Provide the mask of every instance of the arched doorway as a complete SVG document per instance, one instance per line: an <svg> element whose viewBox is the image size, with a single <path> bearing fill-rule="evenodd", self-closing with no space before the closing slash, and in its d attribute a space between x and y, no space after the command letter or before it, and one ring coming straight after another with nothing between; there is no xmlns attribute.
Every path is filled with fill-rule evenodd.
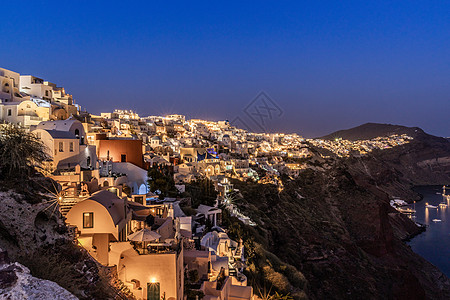
<svg viewBox="0 0 450 300"><path fill-rule="evenodd" d="M160 300L160 284L159 282L155 282L153 283L147 283L147 299L152 300Z"/></svg>
<svg viewBox="0 0 450 300"><path fill-rule="evenodd" d="M142 195L147 193L147 188L145 184L141 184L138 191L138 194Z"/></svg>

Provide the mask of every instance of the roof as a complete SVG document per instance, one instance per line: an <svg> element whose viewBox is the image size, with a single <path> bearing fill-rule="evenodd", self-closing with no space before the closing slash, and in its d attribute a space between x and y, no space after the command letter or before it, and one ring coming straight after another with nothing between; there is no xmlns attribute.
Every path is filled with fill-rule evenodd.
<svg viewBox="0 0 450 300"><path fill-rule="evenodd" d="M175 202L173 205L174 213L174 217L184 217L186 216L179 205L179 202Z"/></svg>
<svg viewBox="0 0 450 300"><path fill-rule="evenodd" d="M75 135L72 133L68 131L49 130L47 130L43 129L46 131L50 134L53 139L77 139Z"/></svg>
<svg viewBox="0 0 450 300"><path fill-rule="evenodd" d="M77 122L79 123L81 122L75 119L68 119L66 120L44 121L39 123L40 124L36 125L36 129L53 130L65 131L69 131L73 124Z"/></svg>
<svg viewBox="0 0 450 300"><path fill-rule="evenodd" d="M120 222L126 218L125 214L124 205L124 200L121 199L114 194L106 190L103 190L96 192L90 196L87 200L95 201L104 206L107 210L113 219L114 225L118 225Z"/></svg>
<svg viewBox="0 0 450 300"><path fill-rule="evenodd" d="M183 253L184 256L187 257L196 257L209 258L209 251L195 250L184 250Z"/></svg>
<svg viewBox="0 0 450 300"><path fill-rule="evenodd" d="M221 268L227 269L228 267L228 257L223 257L217 256L215 261L211 261L211 265L212 269L216 271L220 271Z"/></svg>
<svg viewBox="0 0 450 300"><path fill-rule="evenodd" d="M129 205L130 209L137 211L142 210L149 209L148 207L137 202L133 201L128 201L127 199L127 204Z"/></svg>
<svg viewBox="0 0 450 300"><path fill-rule="evenodd" d="M201 204L197 209L197 212L204 215L207 215L208 212L213 211L221 211L221 209L205 205Z"/></svg>

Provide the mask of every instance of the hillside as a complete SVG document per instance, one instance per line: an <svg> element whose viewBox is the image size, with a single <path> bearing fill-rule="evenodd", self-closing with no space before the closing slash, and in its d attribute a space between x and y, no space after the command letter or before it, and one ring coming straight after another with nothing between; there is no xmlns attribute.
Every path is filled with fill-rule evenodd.
<svg viewBox="0 0 450 300"><path fill-rule="evenodd" d="M55 183L40 174L20 183L13 178L8 180L0 180L0 247L1 251L0 258L9 256L11 264L1 259L0 274L0 294L8 295L7 299L62 299L59 294L64 294L69 292L79 299L111 299L118 297L122 299L126 298L125 291L119 291L120 283L114 281L98 263L90 257L84 249L74 243L74 238L65 224L64 219L57 208L55 199L49 191L54 191ZM41 285L42 291L38 289L32 290L34 285ZM20 282L28 282L25 287L20 287ZM44 295L44 284L49 287ZM23 293L20 298L15 295ZM40 291L40 296L34 295Z"/></svg>
<svg viewBox="0 0 450 300"><path fill-rule="evenodd" d="M283 192L278 192L276 186L235 182L244 197L238 205L250 218L260 225L255 228L244 227L247 232L237 234L245 237L249 258L249 278L255 281L260 280L259 286L273 287L283 293L289 293L297 299L307 298L312 299L450 299L450 280L435 267L410 249L403 240L421 231L413 222L390 207L387 194L373 186L366 186L365 175L356 172L352 175L343 166L324 172L307 170L295 180L286 182Z"/></svg>
<svg viewBox="0 0 450 300"><path fill-rule="evenodd" d="M355 177L358 180L365 181L360 183L367 187L376 187L391 196L400 196L410 201L418 200L419 196L411 190L411 187L419 185L441 185L450 183L450 143L447 139L426 134L419 130L419 132L411 142L400 146L385 150L378 150L373 152L368 156L362 158L352 157L345 160L346 167Z"/></svg>
<svg viewBox="0 0 450 300"><path fill-rule="evenodd" d="M352 141L361 140L366 140L376 138L374 137L389 136L395 134L399 135L404 134L414 137L420 134L424 133L423 130L417 127L408 127L397 125L387 124L371 123L368 123L352 128L344 130L340 130L319 138L322 139L333 140L337 138L340 138Z"/></svg>
<svg viewBox="0 0 450 300"><path fill-rule="evenodd" d="M407 200L419 200L420 196L410 189L416 185L436 185L450 183L450 143L446 139L429 135L417 128L408 128L399 126L369 125L361 128L383 128L384 132L397 128L397 133L416 133L411 143L385 150L375 151L367 156L344 158L330 158L327 163L330 168L322 170L304 170L296 180L284 179L284 190L279 192L275 186L235 182L235 186L241 191L243 198L237 205L259 225L256 229L245 227L247 232L239 233L257 245L249 259L251 273L248 275L262 286L273 286L285 293L290 293L299 299L306 297L310 299L450 299L450 280L434 266L412 251L404 241L422 231L412 221L389 206L389 198L395 195ZM369 134L378 135L383 130L374 130ZM258 250L260 246L264 251Z"/></svg>

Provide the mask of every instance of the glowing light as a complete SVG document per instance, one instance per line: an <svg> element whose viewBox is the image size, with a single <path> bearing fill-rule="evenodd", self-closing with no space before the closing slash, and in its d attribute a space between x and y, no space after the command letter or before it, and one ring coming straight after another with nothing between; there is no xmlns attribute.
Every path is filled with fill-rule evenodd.
<svg viewBox="0 0 450 300"><path fill-rule="evenodd" d="M156 278L152 277L154 278L151 278L150 282L152 283L156 283L157 282Z"/></svg>

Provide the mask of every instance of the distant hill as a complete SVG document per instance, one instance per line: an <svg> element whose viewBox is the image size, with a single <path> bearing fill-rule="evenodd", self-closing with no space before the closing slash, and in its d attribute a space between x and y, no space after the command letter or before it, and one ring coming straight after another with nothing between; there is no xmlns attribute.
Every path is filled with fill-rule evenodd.
<svg viewBox="0 0 450 300"><path fill-rule="evenodd" d="M418 135L423 135L424 131L417 127L409 127L398 125L387 124L373 123L367 123L362 125L349 129L337 131L325 136L319 138L323 139L332 140L338 138L340 138L353 141L358 140L364 140L371 139L382 136L389 136L395 134L407 134L410 136L415 137Z"/></svg>

